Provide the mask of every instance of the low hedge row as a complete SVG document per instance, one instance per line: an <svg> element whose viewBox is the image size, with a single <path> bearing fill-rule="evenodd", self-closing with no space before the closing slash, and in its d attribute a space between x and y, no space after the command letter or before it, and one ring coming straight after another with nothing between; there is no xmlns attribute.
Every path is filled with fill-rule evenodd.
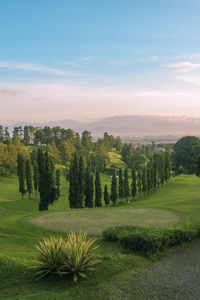
<svg viewBox="0 0 200 300"><path fill-rule="evenodd" d="M141 252L145 255L149 255L163 250L170 247L178 246L196 239L200 238L200 225L191 225L186 228L182 229L178 229L174 228L173 229L151 228L145 228L130 226L118 226L110 228L102 232L104 238L108 241L119 241L121 245L122 245L124 249L133 251L137 252Z"/></svg>

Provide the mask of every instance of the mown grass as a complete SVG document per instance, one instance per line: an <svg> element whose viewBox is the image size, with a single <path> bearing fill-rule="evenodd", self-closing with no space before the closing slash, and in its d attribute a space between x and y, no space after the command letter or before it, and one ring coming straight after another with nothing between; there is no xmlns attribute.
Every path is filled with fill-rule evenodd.
<svg viewBox="0 0 200 300"><path fill-rule="evenodd" d="M129 272L139 269L146 264L149 260L141 256L125 254L117 243L107 243L99 237L98 241L101 245L99 253L103 262L96 267L96 271L88 275L87 280L81 280L76 286L70 279L60 279L54 277L40 281L36 281L32 276L33 270L37 263L35 256L35 244L44 237L56 233L51 229L45 228L34 225L27 221L31 218L51 215L51 213L57 215L57 221L59 221L59 212L64 210L67 214L68 204L67 194L68 190L68 185L62 177L61 195L60 199L50 208L48 212L38 212L38 196L34 196L30 199L26 198L22 200L17 189L17 180L14 175L13 177L5 178L0 177L0 299L59 299L111 299L114 294L116 295L119 286L113 284L117 278L120 282ZM200 210L200 181L194 176L180 176L171 179L170 183L154 193L143 198L133 201L129 204L123 203L122 208L124 211L123 221L130 222L132 212L127 216L128 211L138 211L142 212L138 219L142 223L145 218L145 214L150 211L158 212L154 216L155 220L160 218L159 213L168 212L179 216L181 222L176 226L181 226L188 222L198 221ZM111 208L103 208L70 212L77 215L77 224L80 217L80 213L87 212L84 218L89 217L91 213L95 219L95 213L100 215L99 222L96 226L99 227L99 232L102 227L104 212L110 212L107 216L107 223L115 214L116 220L119 216L120 207ZM110 176L103 176L102 180L102 184L110 180ZM66 234L60 231L61 236ZM134 212L132 217L136 219ZM122 295L126 300L126 294ZM160 210L151 210L156 208ZM127 295L130 295L130 289Z"/></svg>

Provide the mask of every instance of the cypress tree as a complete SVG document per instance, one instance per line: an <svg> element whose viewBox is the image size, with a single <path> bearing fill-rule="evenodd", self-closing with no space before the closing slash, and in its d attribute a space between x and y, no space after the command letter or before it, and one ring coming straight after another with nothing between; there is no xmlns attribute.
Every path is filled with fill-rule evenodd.
<svg viewBox="0 0 200 300"><path fill-rule="evenodd" d="M36 161L34 159L33 164L33 177L34 189L37 195L38 187L39 181L38 183L39 178L38 169L38 165Z"/></svg>
<svg viewBox="0 0 200 300"><path fill-rule="evenodd" d="M56 199L55 175L54 169L54 165L52 161L49 157L47 150L44 154L41 149L38 149L38 163L39 183L39 189L40 195L39 210L48 210L48 208L49 204L53 204Z"/></svg>
<svg viewBox="0 0 200 300"><path fill-rule="evenodd" d="M119 174L119 184L118 188L119 192L119 198L121 199L121 203L123 198L124 198L124 183L122 170L120 167Z"/></svg>
<svg viewBox="0 0 200 300"><path fill-rule="evenodd" d="M115 170L114 168L113 171L111 185L111 193L110 198L113 204L114 206L117 201L117 180Z"/></svg>
<svg viewBox="0 0 200 300"><path fill-rule="evenodd" d="M136 173L135 169L132 169L132 179L131 188L131 192L133 199L135 198L137 191Z"/></svg>
<svg viewBox="0 0 200 300"><path fill-rule="evenodd" d="M55 170L54 165L51 159L49 158L48 153L46 150L45 154L46 172L45 181L46 197L47 205L52 204L53 204L56 199L57 195L56 197L55 177Z"/></svg>
<svg viewBox="0 0 200 300"><path fill-rule="evenodd" d="M75 153L70 165L69 178L69 198L70 208L78 208L79 206L79 173L78 158L76 153Z"/></svg>
<svg viewBox="0 0 200 300"><path fill-rule="evenodd" d="M56 201L59 197L60 195L60 172L58 168L56 171L56 184L55 182L56 186Z"/></svg>
<svg viewBox="0 0 200 300"><path fill-rule="evenodd" d="M142 191L142 173L140 169L139 168L138 175L138 192L141 193Z"/></svg>
<svg viewBox="0 0 200 300"><path fill-rule="evenodd" d="M151 188L151 165L149 161L147 165L147 170L146 175L147 179L146 184L147 182L147 188L148 194L150 192Z"/></svg>
<svg viewBox="0 0 200 300"><path fill-rule="evenodd" d="M165 178L164 165L164 155L161 154L160 156L159 163L160 177L160 179L161 187L164 183Z"/></svg>
<svg viewBox="0 0 200 300"><path fill-rule="evenodd" d="M83 157L81 156L79 160L79 172L78 176L79 182L79 191L78 206L79 208L83 208L84 192L84 166Z"/></svg>
<svg viewBox="0 0 200 300"><path fill-rule="evenodd" d="M45 183L46 177L46 169L45 156L41 149L38 149L38 164L39 182L39 188L40 196L39 209L40 211L49 209L48 208L48 202L46 196L46 187Z"/></svg>
<svg viewBox="0 0 200 300"><path fill-rule="evenodd" d="M26 183L27 189L29 196L30 199L30 196L33 190L32 177L32 170L30 160L26 160L25 167L25 173Z"/></svg>
<svg viewBox="0 0 200 300"><path fill-rule="evenodd" d="M126 168L124 172L124 196L126 199L127 202L128 200L128 198L130 195L129 183L128 176L128 168Z"/></svg>
<svg viewBox="0 0 200 300"><path fill-rule="evenodd" d="M98 169L96 170L95 185L95 207L101 207L102 205L102 191L100 179L100 174Z"/></svg>
<svg viewBox="0 0 200 300"><path fill-rule="evenodd" d="M154 191L156 189L157 183L157 161L155 157L153 160L153 185Z"/></svg>
<svg viewBox="0 0 200 300"><path fill-rule="evenodd" d="M94 207L93 206L93 192L94 194L93 185L93 176L90 171L90 168L87 166L85 173L85 207L90 208Z"/></svg>
<svg viewBox="0 0 200 300"><path fill-rule="evenodd" d="M19 183L19 191L22 195L22 200L26 192L25 187L25 161L23 155L19 153L17 159L17 172Z"/></svg>
<svg viewBox="0 0 200 300"><path fill-rule="evenodd" d="M144 194L147 190L147 183L146 174L146 170L145 165L142 169L142 191Z"/></svg>
<svg viewBox="0 0 200 300"><path fill-rule="evenodd" d="M108 206L110 202L110 200L108 192L107 184L105 184L104 189L104 201L107 208L107 204Z"/></svg>
<svg viewBox="0 0 200 300"><path fill-rule="evenodd" d="M170 156L169 152L165 152L164 155L164 174L165 182L167 182L169 180L170 176L170 171L171 167Z"/></svg>

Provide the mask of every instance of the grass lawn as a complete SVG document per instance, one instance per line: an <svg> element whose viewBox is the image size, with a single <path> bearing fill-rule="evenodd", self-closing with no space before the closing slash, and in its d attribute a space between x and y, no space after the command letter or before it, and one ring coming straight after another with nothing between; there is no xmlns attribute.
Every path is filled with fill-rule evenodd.
<svg viewBox="0 0 200 300"><path fill-rule="evenodd" d="M57 300L66 299L117 299L112 297L120 286L113 284L127 277L125 276L131 272L136 272L148 263L149 259L135 255L125 254L117 243L106 243L98 236L98 241L101 245L99 253L103 262L96 266L96 271L88 274L87 280L81 280L76 286L70 279L65 279L53 278L37 281L32 277L33 269L37 262L35 256L35 244L44 237L55 233L52 228L60 231L60 234L65 235L64 231L73 228L79 229L84 224L92 234L99 234L101 230L117 223L144 225L163 225L167 226L177 224L176 226L181 226L188 222L195 222L199 220L200 210L200 180L194 176L182 176L172 178L168 184L150 195L115 208L111 207L106 208L75 210L69 211L67 198L68 186L66 182L62 179L61 197L48 212L38 212L38 197L26 198L22 200L17 189L17 180L16 176L5 178L0 177L0 299L13 299L17 300L36 299L53 299ZM29 220L40 220L39 226L33 225ZM110 177L102 176L102 182L110 181ZM123 294L123 299L126 299L126 294ZM50 224L54 221L54 225Z"/></svg>

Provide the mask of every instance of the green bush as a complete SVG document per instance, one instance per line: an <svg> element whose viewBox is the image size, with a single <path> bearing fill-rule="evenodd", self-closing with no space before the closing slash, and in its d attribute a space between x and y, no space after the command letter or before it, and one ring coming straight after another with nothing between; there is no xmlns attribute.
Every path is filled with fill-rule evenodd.
<svg viewBox="0 0 200 300"><path fill-rule="evenodd" d="M77 283L78 277L86 278L85 272L93 270L93 266L99 262L99 260L95 258L95 252L98 247L94 245L96 239L87 239L87 234L82 232L76 233L70 232L67 237L67 240L65 240L61 237L51 237L45 239L36 246L37 251L37 256L39 263L37 272L35 274L36 277L41 278L51 274L57 274L61 276L68 275L72 275L75 282Z"/></svg>
<svg viewBox="0 0 200 300"><path fill-rule="evenodd" d="M141 252L145 255L149 255L163 250L164 249L175 246L178 246L196 239L200 237L200 225L196 224L183 229L171 229L145 228L129 226L118 226L110 228L106 230L102 233L104 238L108 241L119 241L122 246L125 250L128 250L137 252Z"/></svg>

